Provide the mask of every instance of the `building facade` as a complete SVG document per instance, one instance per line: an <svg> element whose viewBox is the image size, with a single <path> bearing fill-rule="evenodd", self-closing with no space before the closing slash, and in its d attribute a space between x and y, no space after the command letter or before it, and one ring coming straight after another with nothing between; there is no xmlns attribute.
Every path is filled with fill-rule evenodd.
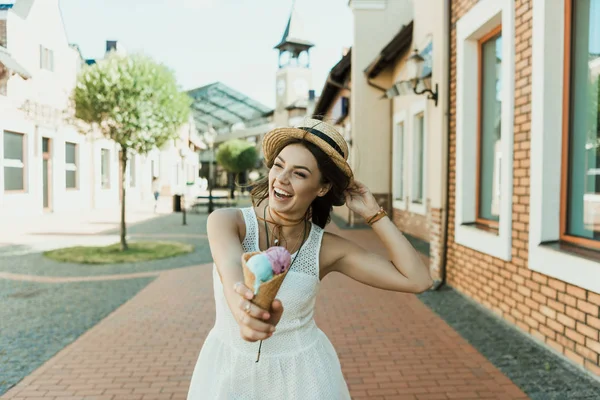
<svg viewBox="0 0 600 400"><path fill-rule="evenodd" d="M451 3L451 36L450 204L447 271L448 283L546 345L592 373L600 376L600 263L597 219L597 147L599 112L600 2L596 0L518 0L484 0L476 1L458 0Z"/></svg>
<svg viewBox="0 0 600 400"><path fill-rule="evenodd" d="M97 61L83 59L77 46L68 44L58 0L18 0L13 3L0 4L0 128L0 215L33 215L48 212L62 212L100 208L114 208L119 205L122 185L120 177L119 146L94 131L82 132L71 121L73 110L70 99L80 68ZM127 202L133 204L152 200L151 184L153 175L159 178L165 195L182 190L185 171L193 183L198 169L198 156L191 154L198 150L197 133L192 134L193 120L181 129L180 138L162 150L155 150L147 156L134 155L130 160L126 173ZM117 50L117 43L109 40L106 51Z"/></svg>
<svg viewBox="0 0 600 400"><path fill-rule="evenodd" d="M329 119L340 96L349 96L351 162L357 177L369 186L383 206L393 215L394 222L427 258L437 287L445 282L548 348L596 376L600 376L600 243L598 222L598 148L600 127L600 0L452 0L386 1L350 1L356 20L351 62L341 61L333 68L313 111ZM380 37L376 47L368 46L364 37ZM336 210L339 216L349 215L347 209ZM352 70L349 77L340 72Z"/></svg>

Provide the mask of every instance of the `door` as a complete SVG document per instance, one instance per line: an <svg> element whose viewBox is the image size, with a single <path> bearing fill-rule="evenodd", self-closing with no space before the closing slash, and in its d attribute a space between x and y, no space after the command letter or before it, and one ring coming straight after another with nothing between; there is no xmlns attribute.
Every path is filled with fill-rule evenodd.
<svg viewBox="0 0 600 400"><path fill-rule="evenodd" d="M43 186L43 207L45 211L51 211L51 208L52 178L51 142L49 138L42 138L42 144L43 162L42 166L43 170L42 172Z"/></svg>

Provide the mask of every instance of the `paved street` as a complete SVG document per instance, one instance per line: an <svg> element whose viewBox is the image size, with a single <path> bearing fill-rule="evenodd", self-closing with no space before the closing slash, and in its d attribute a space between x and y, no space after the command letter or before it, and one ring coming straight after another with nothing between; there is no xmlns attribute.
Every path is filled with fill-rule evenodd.
<svg viewBox="0 0 600 400"><path fill-rule="evenodd" d="M16 256L8 251L0 257L0 300L5 305L0 313L0 393L3 399L185 399L193 367L205 337L215 321L210 259L205 232L206 215L188 215L188 226L181 226L181 214L169 214L166 205L162 213L154 215L150 209L134 211L136 222L128 229L132 239L175 240L194 244L196 248L192 254L160 261L116 266L96 266L54 263L35 251ZM339 354L345 375L354 399L522 399L592 399L600 397L600 385L474 305L452 290L415 296L372 289L337 274L325 278L317 304L316 321L330 338ZM59 225L77 227L91 239L116 236L115 215L106 214ZM374 251L383 251L370 230L342 230L330 228ZM12 240L12 246L29 245ZM103 230L93 230L94 225L104 226Z"/></svg>

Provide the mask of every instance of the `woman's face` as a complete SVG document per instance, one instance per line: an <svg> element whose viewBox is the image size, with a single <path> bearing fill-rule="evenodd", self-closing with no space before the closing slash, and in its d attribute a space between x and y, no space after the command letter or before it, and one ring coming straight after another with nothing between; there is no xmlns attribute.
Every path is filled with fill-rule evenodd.
<svg viewBox="0 0 600 400"><path fill-rule="evenodd" d="M269 206L276 211L282 213L304 213L316 197L325 195L329 187L321 182L322 176L315 158L309 150L300 144L293 144L285 147L276 158L272 167L269 172Z"/></svg>

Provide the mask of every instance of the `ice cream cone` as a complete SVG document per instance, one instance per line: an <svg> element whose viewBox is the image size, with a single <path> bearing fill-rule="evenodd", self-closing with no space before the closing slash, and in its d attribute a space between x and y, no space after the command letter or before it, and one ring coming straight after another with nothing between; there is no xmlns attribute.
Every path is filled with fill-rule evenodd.
<svg viewBox="0 0 600 400"><path fill-rule="evenodd" d="M258 293L251 301L252 303L265 310L270 311L272 302L276 297L278 291L288 271L286 270L284 273L275 275L272 279L267 282L262 283L259 287ZM255 276L247 265L247 261L253 256L261 252L250 252L242 254L242 263L244 278L244 284L253 291L255 280Z"/></svg>

